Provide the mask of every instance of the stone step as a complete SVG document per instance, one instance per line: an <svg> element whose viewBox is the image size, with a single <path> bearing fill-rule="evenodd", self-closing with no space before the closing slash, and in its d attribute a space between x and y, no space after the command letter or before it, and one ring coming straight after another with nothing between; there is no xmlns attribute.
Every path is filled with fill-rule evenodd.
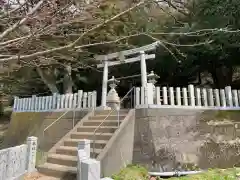
<svg viewBox="0 0 240 180"><path fill-rule="evenodd" d="M66 180L71 178L74 179L76 178L77 171L77 167L67 166L55 164L49 163L44 163L44 164L38 167L38 171L43 174L47 176L51 176L55 178L60 178Z"/></svg>
<svg viewBox="0 0 240 180"><path fill-rule="evenodd" d="M116 111L108 110L104 110L100 111L96 110L94 114L97 115L109 115L107 114L111 113L111 115L116 115L119 113ZM119 112L120 115L127 115L129 111L128 109L121 109Z"/></svg>
<svg viewBox="0 0 240 180"><path fill-rule="evenodd" d="M120 116L114 115L108 115L110 116L104 115L95 115L97 116L92 116L87 119L92 120L114 120L119 121L117 120L122 120L127 116L125 115L118 115Z"/></svg>
<svg viewBox="0 0 240 180"><path fill-rule="evenodd" d="M60 154L49 154L47 158L47 163L56 164L60 165L69 166L76 167L77 165L77 156L73 156Z"/></svg>
<svg viewBox="0 0 240 180"><path fill-rule="evenodd" d="M73 156L77 156L77 147L65 146L61 146L56 149L56 154L68 155ZM91 148L91 157L96 157L96 155L101 154L99 153L103 150L101 149L95 148L95 150L94 150L95 152L93 152L93 148Z"/></svg>
<svg viewBox="0 0 240 180"><path fill-rule="evenodd" d="M94 132L97 128L99 129L95 132L99 132L114 133L118 128L118 126L99 126L101 127L95 126L82 126L78 128L77 131L80 132Z"/></svg>
<svg viewBox="0 0 240 180"><path fill-rule="evenodd" d="M95 133L94 135L94 132L75 132L73 133L69 136L73 139L87 139L94 140L92 139L99 140L108 140L112 137L113 133Z"/></svg>
<svg viewBox="0 0 240 180"><path fill-rule="evenodd" d="M64 146L68 146L77 147L80 140L81 139L66 139L64 142ZM95 146L96 148L100 148L103 149L107 143L109 141L105 140L96 140L95 142ZM93 142L91 142L91 147L93 146Z"/></svg>
<svg viewBox="0 0 240 180"><path fill-rule="evenodd" d="M120 110L119 115L115 112L108 116L108 115L111 110L107 111L101 111L95 112L95 116L89 117L87 121L83 122L81 126L77 127L77 131L72 131L69 137L64 140L62 145L56 147L56 151L48 155L46 163L38 167L39 172L47 176L50 176L56 178L60 178L66 180L72 180L76 179L77 167L78 158L77 157L77 148L79 141L83 139L87 139L91 140L91 145L90 154L91 158L96 158L102 151L106 145L128 113L129 110ZM64 117L64 119L71 118L71 112L68 116ZM93 132L97 129L96 133Z"/></svg>
<svg viewBox="0 0 240 180"><path fill-rule="evenodd" d="M101 120L88 120L90 121L83 122L83 126L99 126L101 123L101 126L118 126L118 121L114 120L105 120L104 122ZM120 125L121 123L123 121L120 121Z"/></svg>
<svg viewBox="0 0 240 180"><path fill-rule="evenodd" d="M54 177L48 176L43 176L37 179L38 180L60 180L62 179Z"/></svg>

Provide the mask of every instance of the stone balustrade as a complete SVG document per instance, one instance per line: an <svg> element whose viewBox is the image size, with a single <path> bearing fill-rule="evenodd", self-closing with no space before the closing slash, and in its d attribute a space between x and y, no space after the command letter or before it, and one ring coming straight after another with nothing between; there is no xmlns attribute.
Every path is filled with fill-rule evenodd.
<svg viewBox="0 0 240 180"><path fill-rule="evenodd" d="M31 97L27 98L23 98L15 97L14 101L13 110L15 112L30 112L49 111L55 110L74 109L76 108L81 109L85 109L92 108L96 107L96 103L97 99L96 95L96 91L90 92L84 92L80 89L77 93L71 94L57 94L55 93L51 96L46 96L36 97L38 96L34 95Z"/></svg>
<svg viewBox="0 0 240 180"><path fill-rule="evenodd" d="M136 88L136 92L135 97L136 108L147 105L156 105L156 107L164 106L173 107L178 107L210 108L217 108L236 109L240 108L240 90L232 89L231 86L228 86L223 89L219 89L203 88L194 87L194 85L188 85L188 87L182 87L184 88L176 87L152 87L155 86L151 83L147 83L147 87ZM152 89L156 89L153 91Z"/></svg>

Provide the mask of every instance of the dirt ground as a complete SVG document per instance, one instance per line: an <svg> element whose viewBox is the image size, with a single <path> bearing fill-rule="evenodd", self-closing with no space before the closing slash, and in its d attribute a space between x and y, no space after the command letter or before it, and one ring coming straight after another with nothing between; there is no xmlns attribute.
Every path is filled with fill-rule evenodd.
<svg viewBox="0 0 240 180"><path fill-rule="evenodd" d="M37 180L41 178L42 176L43 178L43 175L37 172L35 172L24 176L24 180Z"/></svg>

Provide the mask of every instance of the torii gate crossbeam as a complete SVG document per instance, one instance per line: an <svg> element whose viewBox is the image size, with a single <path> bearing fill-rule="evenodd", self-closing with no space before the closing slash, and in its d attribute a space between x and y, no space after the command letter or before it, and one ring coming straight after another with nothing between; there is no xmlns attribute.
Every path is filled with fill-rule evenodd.
<svg viewBox="0 0 240 180"><path fill-rule="evenodd" d="M146 60L153 59L155 58L155 54L144 54L147 52L155 50L158 45L161 42L157 41L153 43L145 46L144 46L133 49L118 52L105 55L101 55L95 56L96 61L101 61L102 63L97 65L98 68L104 68L103 73L102 92L102 98L101 105L103 108L106 107L107 88L108 76L108 67L122 64L127 63L131 63L135 62L140 61L141 67L141 77L142 87L146 87L147 85L147 75ZM129 58L125 58L125 56L129 56L132 55L137 55L137 57Z"/></svg>

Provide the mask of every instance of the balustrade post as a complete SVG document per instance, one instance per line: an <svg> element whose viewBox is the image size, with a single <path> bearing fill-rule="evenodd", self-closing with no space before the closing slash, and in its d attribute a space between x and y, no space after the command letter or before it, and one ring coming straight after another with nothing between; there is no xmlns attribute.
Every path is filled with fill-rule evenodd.
<svg viewBox="0 0 240 180"><path fill-rule="evenodd" d="M206 88L204 88L202 89L203 99L203 106L207 107L208 105L207 91Z"/></svg>
<svg viewBox="0 0 240 180"><path fill-rule="evenodd" d="M164 87L162 88L163 92L163 105L168 105L168 98L167 87Z"/></svg>
<svg viewBox="0 0 240 180"><path fill-rule="evenodd" d="M181 106L182 102L181 104L181 91L180 87L177 87L176 90L176 95L177 105L180 106Z"/></svg>
<svg viewBox="0 0 240 180"><path fill-rule="evenodd" d="M220 102L220 98L219 91L218 89L214 89L215 103L216 106L219 107L221 106Z"/></svg>
<svg viewBox="0 0 240 180"><path fill-rule="evenodd" d="M183 92L183 102L184 106L188 106L188 99L187 92L187 88L182 88Z"/></svg>
<svg viewBox="0 0 240 180"><path fill-rule="evenodd" d="M200 88L196 88L196 94L197 102L197 106L202 106L201 99L201 92Z"/></svg>
<svg viewBox="0 0 240 180"><path fill-rule="evenodd" d="M225 86L225 90L227 103L228 106L233 107L233 103L232 94L231 86L227 86L226 88Z"/></svg>
<svg viewBox="0 0 240 180"><path fill-rule="evenodd" d="M226 107L227 103L226 102L225 90L223 89L220 90L221 106L222 105L224 107Z"/></svg>
<svg viewBox="0 0 240 180"><path fill-rule="evenodd" d="M160 87L156 87L156 103L159 105L161 105L161 101L160 92Z"/></svg>
<svg viewBox="0 0 240 180"><path fill-rule="evenodd" d="M173 87L170 87L169 90L170 101L170 105L173 106L175 105L175 102L174 97L175 99L174 95L174 91Z"/></svg>
<svg viewBox="0 0 240 180"><path fill-rule="evenodd" d="M213 90L212 89L208 89L208 94L209 106L214 106L213 94Z"/></svg>
<svg viewBox="0 0 240 180"><path fill-rule="evenodd" d="M190 106L195 106L195 100L194 87L193 85L189 85L188 87L189 93L190 98L189 96L190 99Z"/></svg>

